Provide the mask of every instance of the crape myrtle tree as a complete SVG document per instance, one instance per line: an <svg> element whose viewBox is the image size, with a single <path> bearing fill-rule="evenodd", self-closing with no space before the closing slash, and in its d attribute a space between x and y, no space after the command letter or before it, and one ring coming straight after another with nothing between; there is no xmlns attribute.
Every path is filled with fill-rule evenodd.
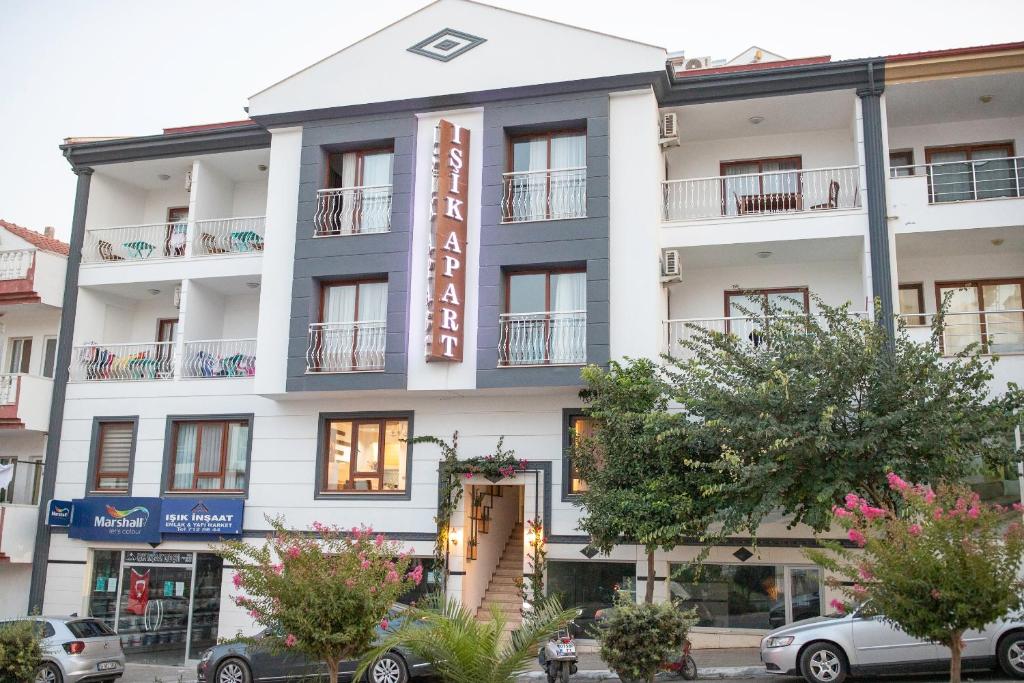
<svg viewBox="0 0 1024 683"><path fill-rule="evenodd" d="M273 645L294 650L325 664L331 683L338 683L339 662L358 658L371 647L378 625L386 629L388 612L397 598L417 585L422 579L422 565L410 566L413 560L394 543L364 526L346 530L314 522L310 533L288 529L281 518L267 518L273 529L264 545L253 545L241 540L226 541L217 549L228 565L235 566L233 585L242 592L234 597L235 604L245 609L255 623L268 628L279 639L265 639Z"/></svg>
<svg viewBox="0 0 1024 683"><path fill-rule="evenodd" d="M762 296L760 310L743 312L756 320L752 331L744 336L694 328L681 343L690 358L673 360L667 371L673 397L702 433L702 439L715 445L721 456L711 464L719 473L710 475L727 503L721 520L726 528L755 528L767 513L778 509L820 531L831 522L831 507L852 491L878 508L895 509L900 501L885 481L889 472L897 471L917 482L959 481L988 467L1004 467L1015 458L1013 441L1014 409L1021 406L1024 393L1013 383L1002 395L993 396L988 388L996 358L983 356L976 344L945 358L942 353L943 314L935 315L929 344L912 342L901 323L892 338L881 324L850 314L849 306L832 307L811 296L819 315L806 315L796 300L775 303Z"/></svg>
<svg viewBox="0 0 1024 683"><path fill-rule="evenodd" d="M669 393L658 365L650 359L627 360L622 364L612 361L607 370L587 365L581 372L586 387L580 393L588 417L595 422L592 436L574 435L571 455L580 477L587 482L587 488L575 503L583 509L579 528L590 535L592 546L604 554L620 543L635 543L643 546L647 555L646 603L653 603L654 553L658 550L670 550L689 537L702 537L706 534L710 505L702 487L700 454L707 451L693 435L692 426L686 416L668 411Z"/></svg>

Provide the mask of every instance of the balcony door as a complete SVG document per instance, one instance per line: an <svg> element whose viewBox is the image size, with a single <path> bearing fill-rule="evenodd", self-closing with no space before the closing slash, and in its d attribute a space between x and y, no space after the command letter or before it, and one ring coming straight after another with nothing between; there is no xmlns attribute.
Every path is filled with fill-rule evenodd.
<svg viewBox="0 0 1024 683"><path fill-rule="evenodd" d="M584 131L562 131L513 137L510 141L510 186L506 191L507 196L506 219L513 222L585 216L586 136Z"/></svg>
<svg viewBox="0 0 1024 683"><path fill-rule="evenodd" d="M957 353L973 343L979 344L985 353L1024 353L1024 278L936 283L937 304L941 305L946 296L951 296L946 314L946 325L943 335L943 351L947 354Z"/></svg>
<svg viewBox="0 0 1024 683"><path fill-rule="evenodd" d="M168 209L164 252L164 256L184 256L189 216L189 207L184 207L176 207Z"/></svg>
<svg viewBox="0 0 1024 683"><path fill-rule="evenodd" d="M25 338L14 338L9 341L8 354L7 372L13 374L28 374L30 369L30 362L32 346L32 337Z"/></svg>
<svg viewBox="0 0 1024 683"><path fill-rule="evenodd" d="M726 321L725 330L755 343L759 342L760 333L755 331L761 324L758 319L763 315L765 303L772 309L777 309L783 315L793 315L806 314L809 309L809 290L805 287L781 287L779 288L744 290L729 290L725 292L725 307Z"/></svg>
<svg viewBox="0 0 1024 683"><path fill-rule="evenodd" d="M503 324L504 347L502 351L508 365L579 364L586 361L586 273L581 271L535 271L508 274L506 309Z"/></svg>
<svg viewBox="0 0 1024 683"><path fill-rule="evenodd" d="M723 215L738 215L752 213L766 213L802 209L800 172L802 157L788 157L722 162L720 166L722 181L722 205Z"/></svg>
<svg viewBox="0 0 1024 683"><path fill-rule="evenodd" d="M930 195L933 203L1020 196L1020 171L1017 167L1012 143L999 143L995 144L979 144L940 148L930 148L925 150L927 161L930 165Z"/></svg>
<svg viewBox="0 0 1024 683"><path fill-rule="evenodd" d="M383 232L389 230L394 155L393 150L389 148L330 154L328 158L328 171L327 188L345 191L329 194L327 200L332 206L325 207L332 225L332 232L346 234Z"/></svg>
<svg viewBox="0 0 1024 683"><path fill-rule="evenodd" d="M383 281L362 281L325 284L322 291L321 328L321 362L325 369L340 371L383 368L386 332L387 300L387 283Z"/></svg>

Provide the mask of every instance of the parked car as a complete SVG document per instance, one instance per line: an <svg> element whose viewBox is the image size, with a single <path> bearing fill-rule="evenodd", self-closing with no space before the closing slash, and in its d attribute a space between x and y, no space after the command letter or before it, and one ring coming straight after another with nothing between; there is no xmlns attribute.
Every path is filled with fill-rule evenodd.
<svg viewBox="0 0 1024 683"><path fill-rule="evenodd" d="M950 655L948 649L933 642L912 637L880 616L867 616L859 609L847 615L832 615L799 621L772 631L761 640L760 656L770 674L801 675L808 683L841 683L850 675L889 673L948 672ZM963 669L968 670L1000 668L1009 676L1024 680L1024 620L1003 619L980 631L968 631L964 634Z"/></svg>
<svg viewBox="0 0 1024 683"><path fill-rule="evenodd" d="M114 682L124 674L125 659L119 638L115 632L102 621L91 618L67 617L27 617L16 621L31 621L40 639L42 662L36 676L35 683L87 683ZM15 621L0 622L0 627Z"/></svg>
<svg viewBox="0 0 1024 683"><path fill-rule="evenodd" d="M204 651L197 666L197 683L258 683L262 681L303 681L325 680L329 674L323 661L314 661L297 652L261 645L260 640L276 636L271 629L265 629L255 636L255 643L229 643L219 644ZM368 675L369 683L407 683L410 679L430 675L432 672L428 663L406 651L400 649L387 654L375 663ZM358 664L358 660L340 661L339 681L350 681ZM405 609L403 605L395 605L388 617L394 626L398 626L402 618L401 612ZM384 632L378 626L376 635L381 638Z"/></svg>

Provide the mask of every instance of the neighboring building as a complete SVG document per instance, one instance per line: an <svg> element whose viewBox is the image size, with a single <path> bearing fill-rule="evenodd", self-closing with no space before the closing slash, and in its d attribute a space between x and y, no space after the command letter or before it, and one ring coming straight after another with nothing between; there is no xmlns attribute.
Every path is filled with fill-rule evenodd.
<svg viewBox="0 0 1024 683"><path fill-rule="evenodd" d="M700 644L752 643L765 628L821 611L830 596L801 550L813 537L780 519L711 551L709 575L698 588L666 577L698 551L686 546L656 556L656 577L647 577L642 548L621 545L609 557L591 556L573 501L581 486L563 452L580 413L578 367L625 356L656 358L686 332L684 321L743 333L741 288L802 295L808 290L866 313L871 297L921 323L951 283L974 282L974 299L960 294L947 350L978 337L1003 354L999 381L1022 378L1024 229L1017 150L1024 141L1024 45L850 61L781 60L668 74L666 50L463 0L441 0L251 97L248 121L173 130L149 137L68 143L63 150L79 177L68 284L77 293L59 346L60 372L70 370L65 399L53 407L60 433L50 445L43 497L75 502L73 527L40 534L31 600L46 613L91 613L118 627L130 659L173 662L252 624L232 602L230 574L209 551L210 532L261 539L268 515L284 515L290 524L373 525L429 561L436 532L438 449L404 442L408 436L458 434L463 457L488 453L500 436L529 466L513 480L471 479L453 528L451 592L472 608L500 600L510 565L528 567L519 534L526 520L541 518L548 541L548 586L593 615L620 582L656 580L656 596L701 605ZM189 527L192 510L226 517Z"/></svg>
<svg viewBox="0 0 1024 683"><path fill-rule="evenodd" d="M58 334L69 245L55 238L53 227L40 233L0 219L0 464L7 467L7 475L0 478L0 617L24 614L28 606L28 596L51 404ZM9 475L12 481L3 485Z"/></svg>

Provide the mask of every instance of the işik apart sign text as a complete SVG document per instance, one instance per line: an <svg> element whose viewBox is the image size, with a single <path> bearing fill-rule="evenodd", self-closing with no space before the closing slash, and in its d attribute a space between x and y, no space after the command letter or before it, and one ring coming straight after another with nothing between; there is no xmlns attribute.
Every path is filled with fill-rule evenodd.
<svg viewBox="0 0 1024 683"><path fill-rule="evenodd" d="M463 358L464 324L466 281L466 253L468 202L468 170L470 130L441 118L435 130L431 206L431 234L428 263L426 359L430 361L462 362Z"/></svg>

